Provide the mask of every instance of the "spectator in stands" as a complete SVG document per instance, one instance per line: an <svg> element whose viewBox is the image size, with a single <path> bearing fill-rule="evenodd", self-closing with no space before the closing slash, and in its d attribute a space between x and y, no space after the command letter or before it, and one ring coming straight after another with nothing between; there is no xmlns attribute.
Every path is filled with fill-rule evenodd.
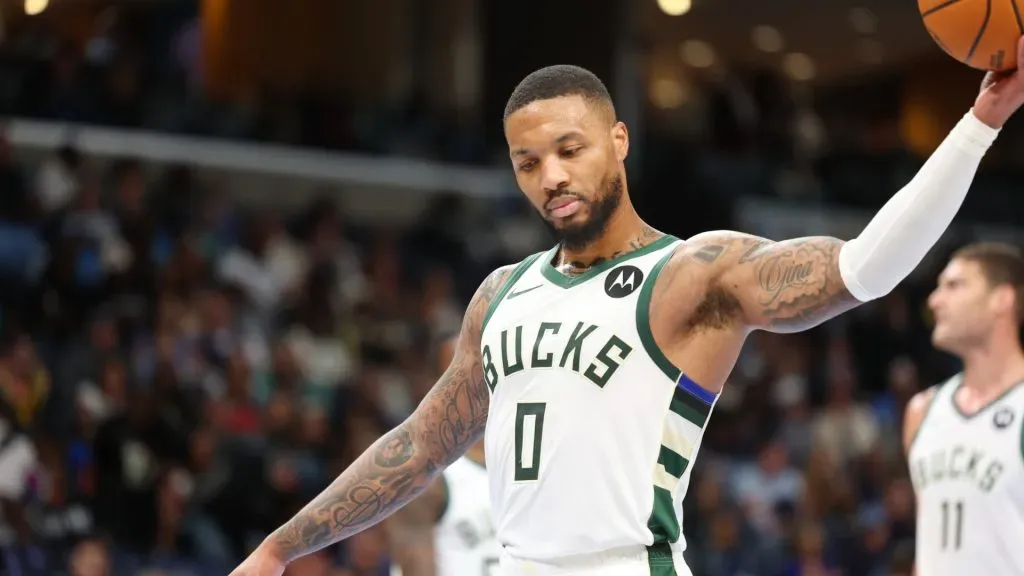
<svg viewBox="0 0 1024 576"><path fill-rule="evenodd" d="M823 412L818 415L813 425L813 443L816 448L823 451L831 460L833 464L844 470L852 467L860 459L876 448L880 436L880 432L876 418L868 406L856 400L854 396L856 383L849 367L843 363L834 366L831 370L828 391L828 401Z"/></svg>
<svg viewBox="0 0 1024 576"><path fill-rule="evenodd" d="M68 561L68 572L70 576L109 576L112 567L109 550L106 544L102 540L90 538L82 541L73 548Z"/></svg>
<svg viewBox="0 0 1024 576"><path fill-rule="evenodd" d="M47 158L37 172L35 187L38 204L45 215L51 216L61 211L70 205L78 189L79 172L82 167L81 155L77 149L70 145L65 145Z"/></svg>
<svg viewBox="0 0 1024 576"><path fill-rule="evenodd" d="M42 567L42 557L36 550L37 536L33 531L26 513L24 501L30 490L31 480L38 464L38 453L29 435L19 426L15 411L8 402L0 401L0 559L8 566L19 566L26 563Z"/></svg>
<svg viewBox="0 0 1024 576"><path fill-rule="evenodd" d="M734 474L732 487L752 526L765 538L771 540L783 538L781 523L776 515L776 510L783 506L794 507L803 502L805 485L802 474L790 466L786 447L779 440L769 442L762 448L755 464L745 464Z"/></svg>

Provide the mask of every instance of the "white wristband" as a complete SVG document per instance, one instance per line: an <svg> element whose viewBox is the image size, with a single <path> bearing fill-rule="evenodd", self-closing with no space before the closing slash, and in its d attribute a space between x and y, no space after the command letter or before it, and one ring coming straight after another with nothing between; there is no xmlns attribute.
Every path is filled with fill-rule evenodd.
<svg viewBox="0 0 1024 576"><path fill-rule="evenodd" d="M992 144L1000 133L1000 129L993 128L985 124L974 115L973 108L958 123L953 129L947 139L951 138L966 151L982 156Z"/></svg>

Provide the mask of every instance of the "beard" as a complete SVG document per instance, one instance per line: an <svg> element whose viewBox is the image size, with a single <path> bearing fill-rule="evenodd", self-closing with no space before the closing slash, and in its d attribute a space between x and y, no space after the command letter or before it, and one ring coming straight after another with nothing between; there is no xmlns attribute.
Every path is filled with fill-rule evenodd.
<svg viewBox="0 0 1024 576"><path fill-rule="evenodd" d="M545 217L544 221L558 242L565 248L576 251L584 249L600 238L605 232L612 217L620 205L624 191L622 175L616 174L602 186L603 194L593 202L586 201L589 210L589 214L586 220L580 223L568 224L562 227L557 227Z"/></svg>

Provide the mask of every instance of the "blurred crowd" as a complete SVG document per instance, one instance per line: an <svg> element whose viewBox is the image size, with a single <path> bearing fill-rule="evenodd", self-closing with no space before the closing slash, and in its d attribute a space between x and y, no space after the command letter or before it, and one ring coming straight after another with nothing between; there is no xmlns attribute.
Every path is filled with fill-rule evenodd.
<svg viewBox="0 0 1024 576"><path fill-rule="evenodd" d="M0 271L3 340L0 349L0 477L2 570L8 574L48 574L72 565L74 574L101 574L108 563L127 575L158 567L166 573L223 573L248 548L292 514L377 437L408 414L435 379L432 351L439 338L458 331L465 284L481 278L463 255L463 246L430 223L406 231L362 230L348 225L336 203L326 198L291 216L245 210L197 182L184 167L156 175L134 160L120 161L98 174L92 161L68 146L35 167L13 164L7 149L1 154ZM346 568L341 574L376 574L388 564L381 532L372 531L295 567L295 573L312 574L307 563L327 562Z"/></svg>

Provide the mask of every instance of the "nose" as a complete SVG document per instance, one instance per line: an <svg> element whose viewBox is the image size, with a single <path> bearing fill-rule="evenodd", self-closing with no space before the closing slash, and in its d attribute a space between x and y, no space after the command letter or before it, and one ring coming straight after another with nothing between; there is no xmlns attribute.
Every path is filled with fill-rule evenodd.
<svg viewBox="0 0 1024 576"><path fill-rule="evenodd" d="M927 304L930 310L935 311L939 305L941 301L941 297L940 290L936 289L928 296Z"/></svg>
<svg viewBox="0 0 1024 576"><path fill-rule="evenodd" d="M559 190L568 187L570 183L570 176L558 160L552 159L542 164L542 185L545 190L550 192Z"/></svg>

